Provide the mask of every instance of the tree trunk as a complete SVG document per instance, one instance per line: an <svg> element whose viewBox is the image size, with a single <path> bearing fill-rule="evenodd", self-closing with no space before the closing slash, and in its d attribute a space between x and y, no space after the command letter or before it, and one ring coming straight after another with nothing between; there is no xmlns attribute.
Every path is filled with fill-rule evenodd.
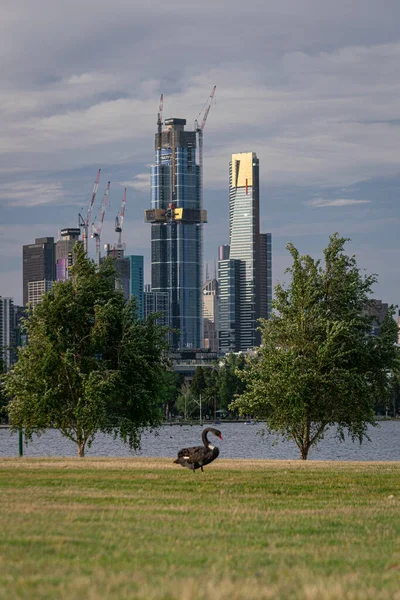
<svg viewBox="0 0 400 600"><path fill-rule="evenodd" d="M307 444L299 446L300 452L300 459L303 460L307 460L308 456L308 453L310 448L310 444L308 442Z"/></svg>
<svg viewBox="0 0 400 600"><path fill-rule="evenodd" d="M81 457L79 458L84 457L85 453L85 441L79 441L78 444L78 456Z"/></svg>

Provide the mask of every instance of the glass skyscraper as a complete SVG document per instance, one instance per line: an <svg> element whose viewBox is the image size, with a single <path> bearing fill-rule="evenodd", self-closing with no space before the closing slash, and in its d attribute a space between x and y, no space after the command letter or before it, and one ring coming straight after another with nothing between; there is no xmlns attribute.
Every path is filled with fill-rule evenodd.
<svg viewBox="0 0 400 600"><path fill-rule="evenodd" d="M202 344L202 223L206 221L206 212L202 210L202 189L196 131L185 131L186 119L171 118L164 121L164 130L159 129L155 137L155 163L151 169L151 195L152 209L146 211L145 221L151 223L151 274L152 292L169 292L171 324L178 332L172 335L172 346L176 348L201 348Z"/></svg>
<svg viewBox="0 0 400 600"><path fill-rule="evenodd" d="M229 188L230 246L221 246L219 250L219 260L218 264L220 291L220 326L219 335L221 352L245 350L261 345L261 337L258 327L260 318L268 318L272 299L271 242L271 234L260 234L259 181L259 160L254 152L232 154L229 171Z"/></svg>
<svg viewBox="0 0 400 600"><path fill-rule="evenodd" d="M145 318L144 301L144 257L141 255L130 255L126 257L129 261L130 268L129 291L129 295L135 297L137 310L138 318L142 320Z"/></svg>
<svg viewBox="0 0 400 600"><path fill-rule="evenodd" d="M240 342L241 348L245 349L253 347L259 343L259 336L257 330L257 320L260 316L259 303L259 276L260 272L259 247L259 160L254 152L233 154L229 169L230 181L230 250L229 258L242 261L240 281Z"/></svg>

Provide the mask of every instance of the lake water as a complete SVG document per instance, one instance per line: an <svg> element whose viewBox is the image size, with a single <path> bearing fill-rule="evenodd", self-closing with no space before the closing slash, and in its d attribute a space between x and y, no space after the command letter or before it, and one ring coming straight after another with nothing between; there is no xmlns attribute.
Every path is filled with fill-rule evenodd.
<svg viewBox="0 0 400 600"><path fill-rule="evenodd" d="M375 427L368 429L371 441L365 440L361 445L348 439L343 442L337 441L333 433L329 431L318 447L311 449L308 459L313 460L400 461L400 420L397 421L382 421ZM216 426L222 431L223 441L218 440L212 436L217 443L222 458L282 459L299 459L299 452L294 442L286 442L270 434L260 435L262 424L222 423ZM152 457L175 457L180 448L201 444L201 435L203 427L199 425L164 425L156 432L145 432L142 437L142 449L133 455ZM47 430L41 437L34 436L32 442L24 446L24 455L28 457L67 457L76 456L77 452L76 445L65 438L56 430ZM132 456L128 446L110 436L98 434L91 448L86 451L86 456L99 457L115 457ZM10 429L0 429L0 457L18 457L18 434L10 434Z"/></svg>

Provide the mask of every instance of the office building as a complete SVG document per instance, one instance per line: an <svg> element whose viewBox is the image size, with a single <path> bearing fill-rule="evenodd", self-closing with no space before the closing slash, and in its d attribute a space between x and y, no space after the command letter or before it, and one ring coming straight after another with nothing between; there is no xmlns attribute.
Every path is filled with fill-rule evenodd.
<svg viewBox="0 0 400 600"><path fill-rule="evenodd" d="M206 220L206 212L202 210L202 173L200 156L197 142L198 131L185 131L186 120L173 118L165 120L163 130L160 126L155 138L155 163L151 169L151 195L152 209L145 212L145 221L151 224L151 276L152 292L170 293L171 321L172 327L180 333L173 333L172 344L174 348L201 348L202 341L202 225Z"/></svg>
<svg viewBox="0 0 400 600"><path fill-rule="evenodd" d="M28 303L31 308L33 308L42 301L43 295L50 291L53 285L53 281L49 280L43 280L39 281L30 281L28 284Z"/></svg>
<svg viewBox="0 0 400 600"><path fill-rule="evenodd" d="M239 260L226 259L228 260L218 260L219 305L219 316L218 329L219 351L224 353L231 352L236 352L241 350L240 339L240 278L241 272L244 268L244 264Z"/></svg>
<svg viewBox="0 0 400 600"><path fill-rule="evenodd" d="M56 273L55 266L55 246L53 237L35 238L35 244L23 245L23 304L26 305L28 301L28 286L29 282L33 282L54 281Z"/></svg>
<svg viewBox="0 0 400 600"><path fill-rule="evenodd" d="M60 230L58 238L55 247L56 273L56 281L62 280L61 281L68 279L69 275L69 270L73 263L73 249L75 245L79 240L81 231L80 228L65 228Z"/></svg>
<svg viewBox="0 0 400 600"><path fill-rule="evenodd" d="M272 295L272 237L271 233L261 233L260 236L260 317L269 319L271 315Z"/></svg>
<svg viewBox="0 0 400 600"><path fill-rule="evenodd" d="M219 260L218 265L220 289L220 351L245 351L261 344L261 336L258 330L260 318L268 318L272 299L272 283L271 234L260 234L259 181L259 160L254 152L232 154L229 170L229 219L230 245L220 247L218 255Z"/></svg>
<svg viewBox="0 0 400 600"><path fill-rule="evenodd" d="M230 246L228 245L220 245L218 249L218 260L226 260L230 258Z"/></svg>
<svg viewBox="0 0 400 600"><path fill-rule="evenodd" d="M131 255L126 257L129 261L130 269L129 292L130 296L134 296L135 298L137 309L138 318L142 320L145 318L144 313L144 257L140 255Z"/></svg>
<svg viewBox="0 0 400 600"><path fill-rule="evenodd" d="M14 331L15 350L13 353L12 362L16 362L17 358L17 348L26 346L28 342L28 336L26 331L23 325L23 321L27 316L28 312L26 307L17 305L14 305L14 325L13 323Z"/></svg>
<svg viewBox="0 0 400 600"><path fill-rule="evenodd" d="M12 348L15 344L14 333L14 306L13 299L9 297L4 297L0 296L0 354L1 366L0 371L7 372L12 364Z"/></svg>
<svg viewBox="0 0 400 600"><path fill-rule="evenodd" d="M218 352L219 345L218 336L219 305L218 282L216 279L212 279L205 282L203 286L203 318L204 340L204 348L212 351L213 352Z"/></svg>
<svg viewBox="0 0 400 600"><path fill-rule="evenodd" d="M364 310L364 314L365 314L372 318L371 327L371 335L378 336L380 335L382 323L387 315L389 310L389 305L377 299L371 299L367 306Z"/></svg>
<svg viewBox="0 0 400 600"><path fill-rule="evenodd" d="M117 273L117 277L115 281L115 289L118 289L122 291L126 300L130 297L130 280L131 264L129 258L124 256L124 247L111 246L110 244L105 244L104 249L106 257L110 257L114 258L114 262ZM105 259L104 258L100 258L101 262Z"/></svg>
<svg viewBox="0 0 400 600"><path fill-rule="evenodd" d="M149 290L144 292L143 296L144 298L144 318L147 319L150 314L160 313L160 316L156 319L157 324L170 327L171 325L170 296L169 292L154 292Z"/></svg>

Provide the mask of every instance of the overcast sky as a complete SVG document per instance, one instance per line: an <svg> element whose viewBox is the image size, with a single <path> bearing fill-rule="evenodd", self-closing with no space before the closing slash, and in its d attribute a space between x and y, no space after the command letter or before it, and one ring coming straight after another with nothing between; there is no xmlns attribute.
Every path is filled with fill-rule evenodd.
<svg viewBox="0 0 400 600"><path fill-rule="evenodd" d="M129 188L123 237L129 254L145 254L147 282L150 278L150 227L143 223L143 211L150 206L149 167L153 160L154 137L160 93L164 93L164 117L185 117L190 128L213 88L217 84L216 101L209 114L204 137L204 204L210 220L204 228L204 257L212 269L218 245L228 243L228 166L231 153L254 150L260 159L262 231L273 233L273 281L282 281L290 259L285 246L290 240L303 253L319 256L334 231L353 240L347 246L365 272L379 274L374 296L392 304L400 303L399 185L400 181L400 2L393 0L277 0L187 2L182 0L143 2L135 0L3 0L0 24L0 181L0 295L14 297L17 303L22 303L22 245L42 236L56 236L59 228L77 225L78 212L87 206L98 167L103 170L93 216L99 213L106 182L111 179L110 206L107 213L101 242L115 242L114 223L125 185Z"/></svg>

